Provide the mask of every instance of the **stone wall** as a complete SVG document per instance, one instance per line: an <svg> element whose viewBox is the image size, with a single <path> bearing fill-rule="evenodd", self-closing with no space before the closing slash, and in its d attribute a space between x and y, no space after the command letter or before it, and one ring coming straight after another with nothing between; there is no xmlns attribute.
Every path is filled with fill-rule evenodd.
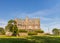
<svg viewBox="0 0 60 43"><path fill-rule="evenodd" d="M8 36L12 36L13 33L11 32L6 32L5 35Z"/></svg>
<svg viewBox="0 0 60 43"><path fill-rule="evenodd" d="M19 36L28 36L28 33L19 33Z"/></svg>
<svg viewBox="0 0 60 43"><path fill-rule="evenodd" d="M40 19L39 18L35 18L29 19L31 18L26 17L26 19L16 19L14 20L18 23L16 24L18 28L19 29L40 29Z"/></svg>
<svg viewBox="0 0 60 43"><path fill-rule="evenodd" d="M44 36L46 34L42 33L39 33L36 35L40 36Z"/></svg>

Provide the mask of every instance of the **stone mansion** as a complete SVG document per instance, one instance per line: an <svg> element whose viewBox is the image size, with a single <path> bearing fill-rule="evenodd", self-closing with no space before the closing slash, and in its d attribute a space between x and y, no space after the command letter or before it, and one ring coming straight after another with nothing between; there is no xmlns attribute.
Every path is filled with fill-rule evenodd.
<svg viewBox="0 0 60 43"><path fill-rule="evenodd" d="M18 29L22 29L31 30L36 30L40 29L40 19L38 18L30 18L26 17L25 19L17 19L16 17L15 21L17 22L16 26L17 24Z"/></svg>

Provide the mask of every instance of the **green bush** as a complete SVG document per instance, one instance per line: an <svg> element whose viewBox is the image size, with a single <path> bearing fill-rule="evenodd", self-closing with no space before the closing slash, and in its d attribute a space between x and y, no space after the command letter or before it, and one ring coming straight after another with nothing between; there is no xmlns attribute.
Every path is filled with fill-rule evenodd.
<svg viewBox="0 0 60 43"><path fill-rule="evenodd" d="M45 35L52 35L49 33L45 33Z"/></svg>
<svg viewBox="0 0 60 43"><path fill-rule="evenodd" d="M27 32L27 30L21 29L20 28L19 32Z"/></svg>
<svg viewBox="0 0 60 43"><path fill-rule="evenodd" d="M4 28L0 27L0 35L5 35L5 31Z"/></svg>
<svg viewBox="0 0 60 43"><path fill-rule="evenodd" d="M37 35L37 33L35 32L28 32L28 35Z"/></svg>
<svg viewBox="0 0 60 43"><path fill-rule="evenodd" d="M41 30L37 30L35 32L39 33L43 33L45 32Z"/></svg>

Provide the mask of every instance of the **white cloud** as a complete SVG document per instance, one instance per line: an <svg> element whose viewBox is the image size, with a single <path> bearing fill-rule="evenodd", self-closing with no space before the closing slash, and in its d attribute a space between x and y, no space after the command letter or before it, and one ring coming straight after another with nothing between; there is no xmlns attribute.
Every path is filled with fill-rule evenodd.
<svg viewBox="0 0 60 43"><path fill-rule="evenodd" d="M60 28L60 3L57 3L59 4L55 4L57 5L52 8L43 10L41 10L36 12L30 13L20 13L22 12L13 13L11 14L16 14L14 16L16 17L14 18L21 17L22 17L22 18L27 16L32 17L36 17L40 18L41 24L41 28L46 32L48 32L48 26L51 34L52 29L55 28ZM0 19L0 26L3 27L7 24L7 21L3 21L5 20L1 21ZM2 24L2 25L1 26L1 24Z"/></svg>
<svg viewBox="0 0 60 43"><path fill-rule="evenodd" d="M41 23L41 26L42 30L43 30L47 33L48 32L52 33L53 28L57 28L60 29L60 22L52 22L48 23L44 23L46 24ZM49 31L48 29L49 27Z"/></svg>
<svg viewBox="0 0 60 43"><path fill-rule="evenodd" d="M4 27L7 25L7 21L0 19L0 27L6 28Z"/></svg>
<svg viewBox="0 0 60 43"><path fill-rule="evenodd" d="M27 17L26 16L32 17L36 17L40 18L41 24L41 28L46 32L48 32L48 27L50 31L50 33L52 33L52 29L55 28L60 28L59 24L60 26L60 18L59 20L60 16L60 3L57 3L59 4L55 4L57 5L52 8L43 10L41 10L36 12L30 13L21 13L16 16L21 17L19 16L23 17Z"/></svg>
<svg viewBox="0 0 60 43"><path fill-rule="evenodd" d="M50 33L52 33L52 29L55 28L60 28L60 4L55 4L57 5L53 7L53 8L40 11L34 12L36 13L29 14L27 15L36 16L40 17L41 23L41 28L46 32L48 32L48 27L50 31Z"/></svg>

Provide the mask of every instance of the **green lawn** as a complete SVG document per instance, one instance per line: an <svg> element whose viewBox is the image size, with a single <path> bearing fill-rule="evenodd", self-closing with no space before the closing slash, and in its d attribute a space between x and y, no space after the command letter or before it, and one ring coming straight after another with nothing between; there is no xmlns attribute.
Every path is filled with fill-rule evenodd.
<svg viewBox="0 0 60 43"><path fill-rule="evenodd" d="M60 37L58 36L59 37L53 36L32 36L24 37L26 36L22 37L24 36L18 37L13 37L15 36L11 37L8 37L3 35L1 36L0 37L0 43L60 43Z"/></svg>

